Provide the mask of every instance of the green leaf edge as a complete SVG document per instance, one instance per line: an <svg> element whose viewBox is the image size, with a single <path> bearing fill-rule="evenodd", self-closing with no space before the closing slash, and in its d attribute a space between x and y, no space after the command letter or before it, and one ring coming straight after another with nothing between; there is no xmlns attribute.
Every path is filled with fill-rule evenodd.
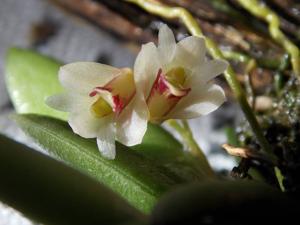
<svg viewBox="0 0 300 225"><path fill-rule="evenodd" d="M131 206L121 197L99 183L85 175L45 155L0 135L0 142L2 147L0 149L0 177L1 181L0 190L0 199L5 203L15 208L23 213L30 218L42 223L49 224L119 224L127 222L138 224L143 224L146 220L146 216Z"/></svg>

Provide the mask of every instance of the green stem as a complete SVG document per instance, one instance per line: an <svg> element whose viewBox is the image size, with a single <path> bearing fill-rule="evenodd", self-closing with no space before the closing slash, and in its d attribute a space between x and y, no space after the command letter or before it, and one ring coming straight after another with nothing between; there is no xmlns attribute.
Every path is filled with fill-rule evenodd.
<svg viewBox="0 0 300 225"><path fill-rule="evenodd" d="M281 172L279 168L278 167L274 167L274 171L278 181L281 191L284 192L285 190L285 186L284 188L283 181L284 177Z"/></svg>
<svg viewBox="0 0 300 225"><path fill-rule="evenodd" d="M148 12L165 18L172 19L176 18L181 20L187 28L191 34L196 36L205 38L207 48L209 52L213 58L218 59L225 59L222 53L214 41L204 36L198 23L188 11L183 8L177 7L171 7L163 5L156 1L152 0L124 0L136 4ZM276 159L276 157L273 153L271 147L268 142L265 138L256 118L251 108L248 103L244 92L240 84L234 71L230 65L224 73L227 81L233 92L245 115L257 139L263 150L272 159Z"/></svg>
<svg viewBox="0 0 300 225"><path fill-rule="evenodd" d="M287 38L284 34L280 29L280 20L276 13L274 12L264 4L256 0L238 0L239 4L242 6L252 14L262 19L269 24L269 31L272 38L284 47L287 52L291 55L291 62L293 69L294 73L298 76L300 76L300 67L299 50L297 46Z"/></svg>
<svg viewBox="0 0 300 225"><path fill-rule="evenodd" d="M248 64L249 62L254 60L260 67L276 70L278 70L280 66L283 62L286 62L286 56L284 53L280 58L268 57L270 58L264 57L252 58L252 57L243 53L235 51L229 50L223 50L222 52L224 57L228 60L233 60L237 62L244 63Z"/></svg>
<svg viewBox="0 0 300 225"><path fill-rule="evenodd" d="M185 120L181 120L183 127L185 131L185 135L187 142L191 148L191 153L196 156L197 156L203 160L206 159L205 154L204 156L203 151L200 147L195 140L193 136L193 134L187 121Z"/></svg>
<svg viewBox="0 0 300 225"><path fill-rule="evenodd" d="M207 159L202 150L197 143L194 138L191 130L186 120L182 120L183 127L176 121L177 120L171 119L167 121L167 124L180 134L181 137L188 147L188 151L195 157L199 159L205 167L205 168L209 168L208 174L212 174L214 173Z"/></svg>
<svg viewBox="0 0 300 225"><path fill-rule="evenodd" d="M224 57L229 60L233 60L238 62L245 63L249 62L251 59L252 58L247 55L234 51L225 50L227 51L222 51Z"/></svg>
<svg viewBox="0 0 300 225"><path fill-rule="evenodd" d="M251 76L251 71L256 68L257 65L255 60L251 60L247 63L245 71L245 87L248 98L248 100L250 103L253 110L255 110L255 103L256 97Z"/></svg>

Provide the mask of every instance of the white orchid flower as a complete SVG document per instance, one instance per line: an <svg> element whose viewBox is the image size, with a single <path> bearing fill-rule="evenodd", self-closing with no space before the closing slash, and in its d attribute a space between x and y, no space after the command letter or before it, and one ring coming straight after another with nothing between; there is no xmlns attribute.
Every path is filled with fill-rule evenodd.
<svg viewBox="0 0 300 225"><path fill-rule="evenodd" d="M103 156L110 159L114 159L116 154L115 145L115 139L127 146L131 146L141 143L143 137L146 131L148 115L147 106L141 97L143 95L137 95L132 70L127 68L120 69L98 63L88 62L79 62L66 65L60 68L59 79L62 86L66 89L66 93L61 94L49 97L46 102L49 106L61 111L69 112L69 118L68 122L75 133L85 138L97 138L97 144L99 149Z"/></svg>
<svg viewBox="0 0 300 225"><path fill-rule="evenodd" d="M194 36L190 36L177 43L171 30L164 24L159 31L159 43L157 48L152 42L142 46L141 50L137 57L134 67L134 73L137 89L141 90L145 102L147 103L150 116L149 121L159 123L167 119L189 119L205 115L215 110L225 101L225 97L223 89L219 86L211 82L212 79L223 72L226 68L228 64L225 60L206 60L206 49L204 39Z"/></svg>

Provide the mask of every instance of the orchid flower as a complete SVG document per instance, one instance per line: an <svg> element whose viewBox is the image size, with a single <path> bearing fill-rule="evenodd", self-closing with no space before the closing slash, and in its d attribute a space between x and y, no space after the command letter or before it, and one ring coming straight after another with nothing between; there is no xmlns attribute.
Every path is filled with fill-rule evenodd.
<svg viewBox="0 0 300 225"><path fill-rule="evenodd" d="M157 48L152 42L142 46L141 50L137 57L134 67L134 75L137 88L143 95L143 99L147 104L150 115L149 120L155 123L160 123L168 119L189 119L205 115L215 110L225 101L225 97L223 89L219 86L210 82L213 78L225 71L228 64L223 60L207 60L205 56L206 52L205 42L203 38L192 36L186 37L177 44L171 30L164 24L159 31L159 42Z"/></svg>
<svg viewBox="0 0 300 225"><path fill-rule="evenodd" d="M147 107L140 94L137 96L132 70L127 68L120 69L98 63L86 62L79 62L66 65L60 68L59 75L60 82L67 92L49 97L46 102L49 106L58 110L69 112L69 124L75 133L85 138L97 138L97 143L99 150L103 156L110 159L114 159L116 154L115 145L115 139L127 146L131 146L141 143L143 137L146 131L148 115Z"/></svg>

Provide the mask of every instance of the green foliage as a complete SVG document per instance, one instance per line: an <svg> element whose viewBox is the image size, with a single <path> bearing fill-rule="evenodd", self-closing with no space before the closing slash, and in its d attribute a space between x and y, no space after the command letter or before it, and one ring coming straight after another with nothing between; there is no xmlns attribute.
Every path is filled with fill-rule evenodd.
<svg viewBox="0 0 300 225"><path fill-rule="evenodd" d="M61 64L57 61L48 57L43 57L39 54L33 51L16 48L11 48L8 52L6 62L6 72L5 70L7 88L15 108L18 113L38 113L44 115L49 115L66 120L66 113L60 112L50 108L44 102L48 96L62 92L63 90L58 80L57 72Z"/></svg>
<svg viewBox="0 0 300 225"><path fill-rule="evenodd" d="M99 183L62 163L48 157L25 146L12 141L0 135L0 178L1 182L0 189L0 200L9 205L15 208L30 218L44 224L110 224L114 225L121 224L144 224L146 217L131 206L119 196Z"/></svg>

